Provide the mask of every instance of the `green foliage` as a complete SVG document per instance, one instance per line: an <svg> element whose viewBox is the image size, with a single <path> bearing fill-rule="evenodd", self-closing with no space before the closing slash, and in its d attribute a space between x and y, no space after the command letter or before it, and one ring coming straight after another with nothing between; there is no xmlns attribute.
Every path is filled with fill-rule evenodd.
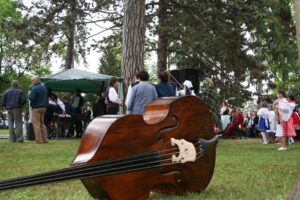
<svg viewBox="0 0 300 200"><path fill-rule="evenodd" d="M253 27L252 36L254 38L262 45L253 50L268 69L268 77L273 80L276 87L272 89L282 89L291 92L298 87L299 78L298 74L299 70L297 50L296 39L295 34L296 34L294 21L291 10L291 5L292 1L280 1L276 2L271 2L265 3L262 8L265 10L264 14L258 15L263 19L258 22L257 27ZM271 85L272 81L270 81Z"/></svg>
<svg viewBox="0 0 300 200"><path fill-rule="evenodd" d="M246 92L246 88L241 84L246 78L248 69L254 63L252 57L248 55L245 47L247 43L243 26L245 18L242 11L244 4L238 1L233 1L229 2L225 1L204 1L200 3L199 1L179 1L173 0L170 4L171 13L169 18L170 42L168 50L170 53L170 62L176 64L178 68L199 68L201 76L200 80L210 77L214 79L216 87L220 88L221 92L221 99L226 98L233 97L245 99L249 98L250 94Z"/></svg>
<svg viewBox="0 0 300 200"><path fill-rule="evenodd" d="M280 88L292 93L296 92L299 85L299 75L300 67L298 63L294 22L291 10L292 1L261 1L239 0L225 1L169 0L159 0L168 2L166 24L160 26L158 20L158 11L159 1L148 1L146 5L146 19L147 25L145 55L149 52L157 50L157 34L166 34L168 41L168 65L176 64L177 68L196 68L200 70L200 80L210 77L214 80L216 87L220 89L220 98L225 100L231 97L235 98L235 104L239 106L251 97L248 86L266 80L273 91ZM0 0L0 75L1 91L4 84L9 84L11 76L21 77L24 73L48 74L49 70L43 71L50 67L50 58L55 55L66 61L69 55L67 50L72 42L71 36L74 36L74 49L71 53L75 61L83 60L86 65L85 57L91 48L96 49L101 55L99 62L99 72L117 76L121 75L122 33L123 1L112 0L94 1L77 0L57 1L33 1L32 6L26 7L8 0ZM111 26L103 31L111 30L111 35L100 39L94 37L94 44L89 46L87 42L90 35L88 24L99 25L98 22L110 22ZM147 66L149 71L156 71L156 66ZM248 85L241 84L246 81L250 81ZM75 34L71 33L75 25Z"/></svg>
<svg viewBox="0 0 300 200"><path fill-rule="evenodd" d="M144 68L146 72L147 71L148 72L150 77L149 78L149 82L154 83L152 84L156 84L158 82L157 73L157 69L156 65L148 66L145 64Z"/></svg>
<svg viewBox="0 0 300 200"><path fill-rule="evenodd" d="M116 32L112 35L105 38L101 41L98 48L101 50L102 56L99 61L100 61L99 66L99 73L100 73L121 77L121 71L122 51L122 43L121 32L119 31L117 32Z"/></svg>
<svg viewBox="0 0 300 200"><path fill-rule="evenodd" d="M11 0L0 0L0 21L7 20L16 20L20 19L21 15L21 13L17 11L16 10L16 2L14 2Z"/></svg>
<svg viewBox="0 0 300 200"><path fill-rule="evenodd" d="M251 96L247 86L243 86L241 83L248 79L250 83L257 84L262 80L268 81L270 85L274 84L273 79L285 89L293 87L297 79L296 75L298 71L296 66L297 54L294 22L291 15L291 1L244 1L240 0L228 1L200 1L192 0L186 1L170 0L167 10L168 16L166 26L160 26L155 17L149 22L150 37L156 33L163 33L167 34L169 42L168 53L169 51L169 64L176 64L178 68L199 68L201 76L200 80L210 77L214 79L216 87L221 90L220 95L222 99L228 99L230 96L240 100L236 102L239 106ZM155 3L148 3L150 11L152 6L152 12L148 11L150 16L156 15ZM155 49L155 40L149 43Z"/></svg>
<svg viewBox="0 0 300 200"><path fill-rule="evenodd" d="M149 199L172 200L182 200L186 199L193 200L203 199L210 200L220 200L241 199L245 200L262 199L284 199L285 194L291 189L299 173L300 160L297 159L300 146L296 144L291 146L290 150L283 152L277 151L278 145L274 144L267 145L263 145L261 139L254 139L240 140L220 140L217 149L215 169L212 179L207 189L200 194L195 193L181 196L165 195L156 193L152 193ZM6 140L1 140L0 150L1 154L0 159L1 166L0 175L1 179L13 178L68 167L70 162L73 160L79 145L80 140L51 140L48 144L42 145L38 145L30 141L26 141L22 144L16 144L10 143ZM52 200L77 199L92 199L83 185L79 180L37 186L1 192L1 200L20 200L26 199L35 200L39 199Z"/></svg>
<svg viewBox="0 0 300 200"><path fill-rule="evenodd" d="M1 0L0 25L0 84L1 82L0 92L10 87L10 82L15 79L18 80L26 91L30 82L26 81L31 79L25 74L29 73L43 76L50 73L49 66L49 60L43 51L44 47L42 43L35 43L25 26L25 24L29 27L33 27L30 25L35 21L28 22L24 16L22 18L20 11L17 11L17 4L10 1L5 1Z"/></svg>

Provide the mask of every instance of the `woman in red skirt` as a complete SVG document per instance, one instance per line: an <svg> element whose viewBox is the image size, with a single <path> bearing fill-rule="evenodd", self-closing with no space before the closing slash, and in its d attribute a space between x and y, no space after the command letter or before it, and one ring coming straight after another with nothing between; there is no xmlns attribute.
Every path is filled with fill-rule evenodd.
<svg viewBox="0 0 300 200"><path fill-rule="evenodd" d="M281 140L282 140L281 144L282 146L277 150L286 150L290 147L289 146L288 138L296 136L295 130L293 124L293 119L291 116L293 112L291 105L285 97L285 92L283 91L278 91L277 94L277 99L275 105L275 107L278 113L279 117L279 123L277 127L276 134L276 136L281 136Z"/></svg>
<svg viewBox="0 0 300 200"><path fill-rule="evenodd" d="M296 106L297 106L295 97L293 96L295 95L289 95L287 99L289 101L291 109L293 110L293 112L291 116L293 120L293 125L295 130L296 129L300 127L300 119L298 113L296 111ZM293 137L289 137L289 144L294 144L295 141L294 141Z"/></svg>

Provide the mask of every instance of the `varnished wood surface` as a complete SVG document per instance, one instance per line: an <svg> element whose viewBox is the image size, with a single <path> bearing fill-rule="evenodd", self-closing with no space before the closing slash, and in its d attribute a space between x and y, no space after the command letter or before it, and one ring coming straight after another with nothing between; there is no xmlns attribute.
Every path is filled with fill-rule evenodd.
<svg viewBox="0 0 300 200"><path fill-rule="evenodd" d="M156 100L145 108L146 111L144 115L134 115L120 116L100 117L93 120L86 129L76 156L72 164L75 165L113 159L150 152L162 151L173 148L170 143L170 138L183 139L193 143L197 143L199 138L210 139L214 136L211 116L210 116L207 105L197 97L191 96L176 98L165 98ZM204 156L194 162L185 163L138 171L118 174L100 177L88 178L82 180L87 189L94 198L107 197L111 199L121 200L146 199L149 195L150 191L163 192L170 194L183 194L187 192L200 192L206 188L210 181L213 174L215 161L215 147L208 150Z"/></svg>

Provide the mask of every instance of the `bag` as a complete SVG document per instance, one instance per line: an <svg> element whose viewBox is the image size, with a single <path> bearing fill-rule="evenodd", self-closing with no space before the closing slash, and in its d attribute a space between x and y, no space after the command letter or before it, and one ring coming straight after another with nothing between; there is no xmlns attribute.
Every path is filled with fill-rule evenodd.
<svg viewBox="0 0 300 200"><path fill-rule="evenodd" d="M106 105L106 113L109 114L117 114L119 110L119 105L115 103L110 103Z"/></svg>
<svg viewBox="0 0 300 200"><path fill-rule="evenodd" d="M105 102L104 100L106 107L106 113L109 114L117 114L119 110L119 105L116 103L111 102L109 99L109 91L110 87L108 87L106 91L105 98Z"/></svg>

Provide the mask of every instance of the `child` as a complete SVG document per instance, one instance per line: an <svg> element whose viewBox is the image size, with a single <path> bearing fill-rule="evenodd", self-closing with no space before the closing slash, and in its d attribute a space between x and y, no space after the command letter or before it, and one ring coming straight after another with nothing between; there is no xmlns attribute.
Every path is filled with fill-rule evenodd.
<svg viewBox="0 0 300 200"><path fill-rule="evenodd" d="M268 144L269 142L269 138L267 134L265 133L270 129L269 120L269 112L268 105L265 101L264 103L263 101L262 106L258 111L257 114L259 117L259 121L258 128L261 132L262 137L263 141L263 144Z"/></svg>
<svg viewBox="0 0 300 200"><path fill-rule="evenodd" d="M293 125L295 129L299 127L300 125L300 120L299 116L296 111L296 106L297 106L295 98L293 95L289 95L287 98L288 101L290 106L293 111L291 116L293 120ZM294 137L289 137L289 144L294 144L295 142L293 138Z"/></svg>

